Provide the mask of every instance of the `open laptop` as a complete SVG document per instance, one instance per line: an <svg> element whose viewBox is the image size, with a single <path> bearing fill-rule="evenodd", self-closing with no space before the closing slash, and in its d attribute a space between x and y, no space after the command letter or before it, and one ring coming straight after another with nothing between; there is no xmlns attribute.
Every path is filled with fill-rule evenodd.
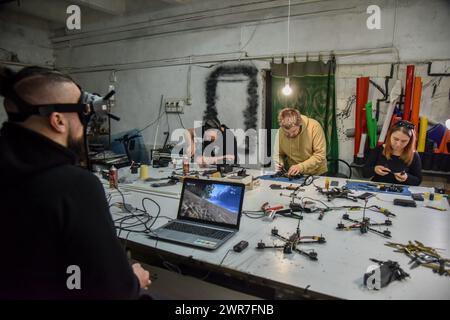
<svg viewBox="0 0 450 320"><path fill-rule="evenodd" d="M185 245L198 247L211 250L216 249L228 240L239 230L245 186L244 184L191 178L184 178L177 218L170 222L156 229L150 236L155 239L174 242Z"/></svg>

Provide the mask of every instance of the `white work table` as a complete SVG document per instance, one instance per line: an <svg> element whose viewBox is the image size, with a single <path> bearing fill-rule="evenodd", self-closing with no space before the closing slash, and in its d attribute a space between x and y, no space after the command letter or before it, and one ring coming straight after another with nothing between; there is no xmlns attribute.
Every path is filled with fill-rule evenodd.
<svg viewBox="0 0 450 320"><path fill-rule="evenodd" d="M127 237L127 241L174 254L183 257L191 257L195 261L218 266L228 251L240 240L247 240L250 246L240 253L230 251L220 266L226 272L253 277L261 282L284 285L291 288L306 289L324 296L346 299L450 299L450 277L437 275L431 269L420 266L410 270L409 258L402 253L394 252L394 248L384 246L388 242L395 242L405 244L409 241L417 240L428 246L445 249L439 253L450 258L450 212L446 197L432 202L434 206L446 207L447 211L439 211L424 207L429 201L417 202L418 208L395 207L392 202L394 198L411 198L392 194L377 193L377 198L373 197L368 202L368 206L375 204L388 209L397 216L391 218L393 225L388 228L393 236L390 240L371 232L362 235L359 230L341 231L336 229L344 213L349 213L351 218L358 220L362 217L362 210L358 211L335 210L325 213L323 220L318 220L318 213L304 213L300 225L301 235L322 235L327 239L325 244L300 245L300 249L314 249L318 255L318 261L312 261L299 253L284 254L282 249L256 249L257 243L262 240L267 245L283 243L271 235L271 228L276 227L280 235L288 236L296 231L298 220L287 217L277 217L272 221L265 221L261 219L252 219L245 215L241 217L240 231L217 250L207 251L155 240L142 233L121 233L120 238ZM137 181L130 184L118 186L124 193L126 202L140 208L142 197L148 197L158 202L161 207L161 216L176 217L181 184L153 189L148 182ZM400 265L411 277L403 281L396 281L378 291L369 290L363 286L363 276L369 266L374 264L369 258L398 261ZM286 190L270 190L269 185L276 182L285 186L290 184L260 179L260 186L245 193L243 210L258 210L265 201L271 205L282 204L287 206L290 201L289 197L280 197L280 192L287 195L292 191ZM344 199L336 199L330 202L316 191L315 186L311 185L297 195L320 200L333 207L355 205L364 206L364 201L359 199L357 203ZM386 218L383 214L366 209L366 216L377 222L383 222ZM150 177L160 177L170 175L171 170L150 169ZM105 193L114 195L109 203L123 201L117 192L105 185ZM155 216L156 207L147 200L146 206L151 215ZM158 218L153 227L157 227L167 222L167 218ZM120 209L112 207L113 218L121 217ZM325 179L321 177L313 182L323 188ZM413 187L413 192L428 192L427 188ZM330 178L339 181L339 187L345 186L346 179ZM249 171L256 176L261 175L260 171ZM382 231L387 227L373 227ZM355 191L356 196L364 191Z"/></svg>

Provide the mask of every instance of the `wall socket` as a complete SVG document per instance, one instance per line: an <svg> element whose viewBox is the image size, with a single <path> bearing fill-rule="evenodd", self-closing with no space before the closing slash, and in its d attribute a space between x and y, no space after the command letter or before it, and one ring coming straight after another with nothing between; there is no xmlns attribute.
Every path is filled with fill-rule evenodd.
<svg viewBox="0 0 450 320"><path fill-rule="evenodd" d="M186 104L186 99L180 98L173 98L171 99L166 99L164 103L166 113L184 113L184 107Z"/></svg>

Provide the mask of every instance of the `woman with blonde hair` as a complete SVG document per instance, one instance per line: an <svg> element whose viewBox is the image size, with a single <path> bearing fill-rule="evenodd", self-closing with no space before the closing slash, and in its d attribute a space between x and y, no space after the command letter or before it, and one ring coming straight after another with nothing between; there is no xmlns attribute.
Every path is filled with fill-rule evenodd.
<svg viewBox="0 0 450 320"><path fill-rule="evenodd" d="M363 176L377 182L383 182L410 185L418 185L422 182L421 161L419 156L415 149L416 139L414 125L408 121L401 120L389 129L385 144L372 150L370 154L363 170Z"/></svg>

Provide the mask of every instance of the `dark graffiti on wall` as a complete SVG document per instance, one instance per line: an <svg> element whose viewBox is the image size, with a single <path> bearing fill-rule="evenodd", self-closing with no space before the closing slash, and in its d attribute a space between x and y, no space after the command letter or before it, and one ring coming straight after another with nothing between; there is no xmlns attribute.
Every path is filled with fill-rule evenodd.
<svg viewBox="0 0 450 320"><path fill-rule="evenodd" d="M258 84L257 79L258 69L252 65L230 65L225 66L219 66L212 72L206 82L206 109L204 113L204 119L216 118L218 114L216 105L217 97L217 86L220 76L237 75L243 75L249 78L247 89L247 106L243 113L245 130L257 128L258 93Z"/></svg>

